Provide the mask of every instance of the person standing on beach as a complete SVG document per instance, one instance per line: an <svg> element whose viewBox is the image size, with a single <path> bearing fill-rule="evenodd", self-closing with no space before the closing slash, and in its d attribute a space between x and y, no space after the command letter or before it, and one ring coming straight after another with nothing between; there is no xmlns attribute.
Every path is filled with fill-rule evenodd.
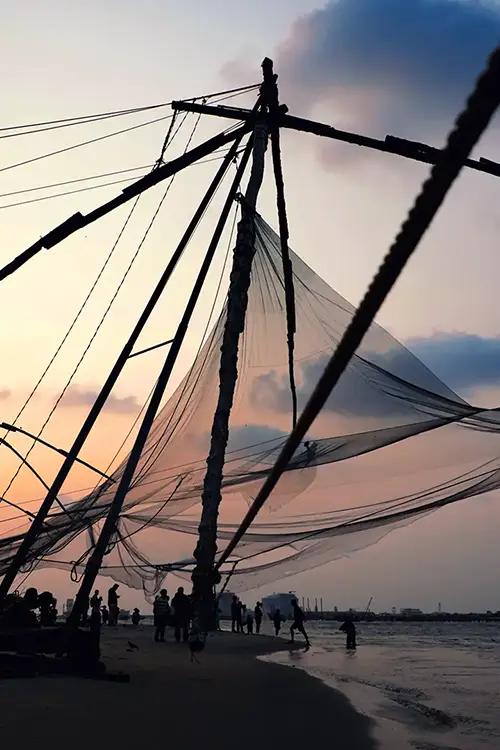
<svg viewBox="0 0 500 750"><path fill-rule="evenodd" d="M255 625L256 629L256 633L259 634L263 616L262 605L260 601L258 601L254 609Z"/></svg>
<svg viewBox="0 0 500 750"><path fill-rule="evenodd" d="M165 642L165 630L170 618L170 614L171 610L169 600L166 589L162 589L159 596L155 598L154 607L153 611L155 628L154 639L155 642Z"/></svg>
<svg viewBox="0 0 500 750"><path fill-rule="evenodd" d="M281 613L279 608L274 611L274 612L272 616L272 619L275 631L275 636L278 637L281 629L282 619Z"/></svg>
<svg viewBox="0 0 500 750"><path fill-rule="evenodd" d="M238 614L239 610L238 603L238 597L233 594L231 604L231 628L232 632L237 632Z"/></svg>
<svg viewBox="0 0 500 750"><path fill-rule="evenodd" d="M237 603L237 632L242 634L243 630L243 621L244 611L246 608L244 604L238 598Z"/></svg>
<svg viewBox="0 0 500 750"><path fill-rule="evenodd" d="M350 617L340 626L339 630L346 634L346 650L356 650L356 629L353 621Z"/></svg>
<svg viewBox="0 0 500 750"><path fill-rule="evenodd" d="M310 646L310 642L304 627L305 616L304 613L298 604L297 600L293 599L291 603L293 611L293 622L290 629L291 643L295 642L294 641L294 633L296 629L304 636L306 643L306 647L309 648Z"/></svg>
<svg viewBox="0 0 500 750"><path fill-rule="evenodd" d="M184 587L179 587L172 600L172 605L174 613L175 640L180 643L181 637L181 630L182 632L182 638L184 642L188 642L188 632L191 607L189 597L184 592Z"/></svg>
<svg viewBox="0 0 500 750"><path fill-rule="evenodd" d="M251 608L247 608L246 613L246 620L247 634L253 634L254 616L252 611Z"/></svg>
<svg viewBox="0 0 500 750"><path fill-rule="evenodd" d="M119 609L118 603L119 595L117 594L117 590L120 584L116 583L108 590L108 598L109 620L109 625L116 626L118 621Z"/></svg>
<svg viewBox="0 0 500 750"><path fill-rule="evenodd" d="M91 607L91 611L89 623L90 623L90 631L96 633L100 632L102 618L101 617L101 610L99 605L95 601L93 596L91 601L94 601ZM101 601L100 596L98 601Z"/></svg>
<svg viewBox="0 0 500 750"><path fill-rule="evenodd" d="M90 606L91 610L95 608L93 607L97 607L100 609L102 601L102 598L99 593L99 590L96 589L93 595L90 600Z"/></svg>
<svg viewBox="0 0 500 750"><path fill-rule="evenodd" d="M105 604L101 607L102 619L102 623L106 625L108 624L109 620L109 613L108 609Z"/></svg>

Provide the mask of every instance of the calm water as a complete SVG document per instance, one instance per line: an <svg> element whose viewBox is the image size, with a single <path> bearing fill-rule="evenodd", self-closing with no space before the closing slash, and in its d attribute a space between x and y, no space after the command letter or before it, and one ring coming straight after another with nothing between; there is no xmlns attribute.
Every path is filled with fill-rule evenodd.
<svg viewBox="0 0 500 750"><path fill-rule="evenodd" d="M386 623L358 624L358 651L348 654L344 648L344 636L337 631L338 623L308 622L307 626L313 647L307 652L286 652L264 658L304 669L345 693L358 710L371 716L376 722L374 734L383 749L442 750L487 750L500 748L500 625L479 623Z"/></svg>

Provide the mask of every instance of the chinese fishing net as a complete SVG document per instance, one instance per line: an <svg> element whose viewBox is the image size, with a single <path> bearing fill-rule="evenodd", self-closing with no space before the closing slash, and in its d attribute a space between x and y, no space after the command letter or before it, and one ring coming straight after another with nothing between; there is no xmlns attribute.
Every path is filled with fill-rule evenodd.
<svg viewBox="0 0 500 750"><path fill-rule="evenodd" d="M384 329L374 323L266 506L220 572L233 574L231 588L242 591L315 567L377 542L386 533L440 507L494 490L500 485L499 412L475 407L459 397ZM155 420L101 573L153 595L169 571L188 579L192 569L209 438L218 390L220 348L225 318L225 307L187 374ZM279 238L263 218L256 216L255 254L245 327L240 339L237 387L232 412L223 484L218 543L220 555L265 478L291 428L291 397L288 370L284 283ZM299 412L353 315L353 308L292 251L297 326L294 359ZM55 508L31 551L31 562L80 572L113 497L113 481L104 481L96 491L67 506L67 514ZM22 535L0 539L0 572L5 571ZM116 482L125 467L124 461L111 477Z"/></svg>

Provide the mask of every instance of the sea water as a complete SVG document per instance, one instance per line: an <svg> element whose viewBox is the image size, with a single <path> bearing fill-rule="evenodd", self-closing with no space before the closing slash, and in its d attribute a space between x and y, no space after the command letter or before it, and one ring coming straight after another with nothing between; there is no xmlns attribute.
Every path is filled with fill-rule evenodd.
<svg viewBox="0 0 500 750"><path fill-rule="evenodd" d="M358 649L354 652L345 651L345 636L338 631L339 622L311 621L306 624L312 644L309 651L285 651L263 658L303 669L344 693L357 710L370 716L374 721L373 735L383 750L500 750L500 623L358 623ZM332 732L334 737L334 718L328 720L332 722ZM287 623L281 633L286 635Z"/></svg>

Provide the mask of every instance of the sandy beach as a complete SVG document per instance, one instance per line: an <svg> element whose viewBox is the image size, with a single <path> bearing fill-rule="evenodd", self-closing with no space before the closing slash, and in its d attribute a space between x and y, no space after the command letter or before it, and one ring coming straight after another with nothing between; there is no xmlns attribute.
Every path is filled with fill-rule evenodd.
<svg viewBox="0 0 500 750"><path fill-rule="evenodd" d="M0 680L0 734L6 747L15 744L17 748L45 747L63 742L74 750L91 746L113 746L118 748L174 746L184 748L215 747L245 749L313 746L317 743L348 750L370 750L376 746L370 735L371 720L357 713L343 695L300 670L260 661L255 657L287 647L285 643L269 637L218 633L211 636L206 649L199 657L200 664L190 663L189 649L170 640L164 644L152 643L152 627L121 627L103 630L102 656L108 668L129 673L132 681L125 684L62 676ZM140 648L132 652L127 651L129 639Z"/></svg>

